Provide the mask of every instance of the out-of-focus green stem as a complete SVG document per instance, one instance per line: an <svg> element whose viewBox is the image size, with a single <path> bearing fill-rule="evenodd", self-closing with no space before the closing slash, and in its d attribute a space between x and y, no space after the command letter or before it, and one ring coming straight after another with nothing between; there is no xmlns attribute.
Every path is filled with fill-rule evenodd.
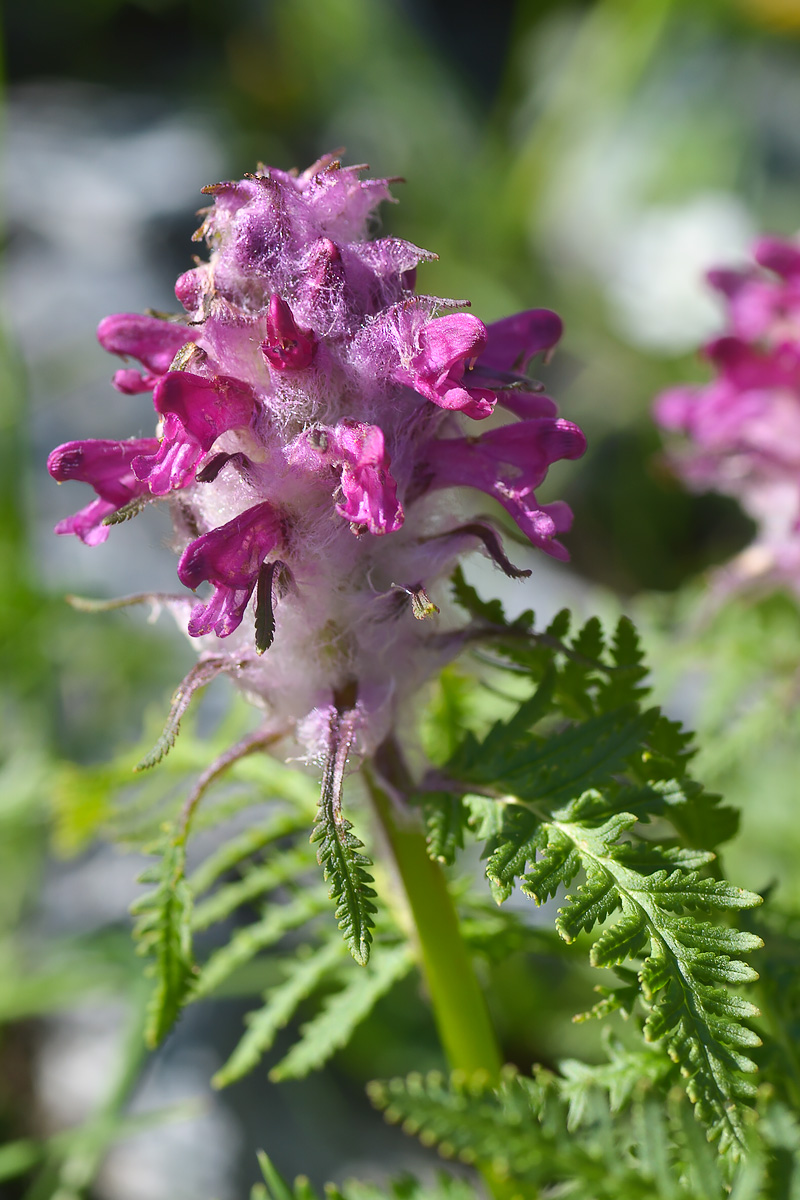
<svg viewBox="0 0 800 1200"><path fill-rule="evenodd" d="M418 827L399 812L370 769L366 767L365 776L374 808L391 849L413 918L421 963L428 986L434 1015L441 1042L451 1067L469 1072L485 1071L493 1084L499 1080L502 1059L486 1004L460 931L458 919L442 868L428 856L424 836Z"/></svg>

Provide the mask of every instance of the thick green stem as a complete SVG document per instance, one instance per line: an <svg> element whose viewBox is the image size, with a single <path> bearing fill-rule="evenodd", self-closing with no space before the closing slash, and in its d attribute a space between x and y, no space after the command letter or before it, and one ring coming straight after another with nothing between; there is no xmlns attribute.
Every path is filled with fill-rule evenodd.
<svg viewBox="0 0 800 1200"><path fill-rule="evenodd" d="M423 833L399 812L370 769L364 771L376 813L390 846L413 918L421 961L441 1042L451 1067L469 1072L484 1070L493 1084L499 1080L502 1060L485 1001L460 931L458 919L443 871L428 855Z"/></svg>

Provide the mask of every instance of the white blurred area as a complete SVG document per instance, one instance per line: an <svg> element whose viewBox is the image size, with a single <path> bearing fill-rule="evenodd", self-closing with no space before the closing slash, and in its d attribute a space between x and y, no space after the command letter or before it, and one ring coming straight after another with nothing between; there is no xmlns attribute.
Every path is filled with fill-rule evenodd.
<svg viewBox="0 0 800 1200"><path fill-rule="evenodd" d="M719 189L700 190L675 202L651 201L654 179L668 175L668 148L659 141L656 128L632 121L621 127L594 130L563 158L551 183L536 237L555 267L587 274L605 299L611 322L622 338L641 350L677 355L695 349L701 342L721 331L722 306L704 278L710 267L743 265L758 225L739 195Z"/></svg>

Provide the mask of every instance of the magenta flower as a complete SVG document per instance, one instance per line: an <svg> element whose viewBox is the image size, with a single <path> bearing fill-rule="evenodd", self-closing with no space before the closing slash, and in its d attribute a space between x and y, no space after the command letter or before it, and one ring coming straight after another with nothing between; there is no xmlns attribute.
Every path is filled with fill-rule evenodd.
<svg viewBox="0 0 800 1200"><path fill-rule="evenodd" d="M47 467L52 477L60 483L71 480L88 483L94 488L98 498L72 516L61 520L55 527L56 534L76 534L86 545L96 545L106 541L110 531L104 520L148 491L135 477L130 463L138 455L152 451L158 444L156 439L133 439L123 442L96 439L65 443L53 450L47 459Z"/></svg>
<svg viewBox="0 0 800 1200"><path fill-rule="evenodd" d="M459 486L478 488L497 500L509 513L532 544L563 560L569 557L566 548L554 537L558 533L568 532L571 524L571 511L560 502L542 506L538 504L533 490L542 483L550 463L563 459L576 459L585 452L586 444L583 432L575 425L563 419L542 418L520 422L489 431L476 438L441 439L430 443L422 468L429 490Z"/></svg>
<svg viewBox="0 0 800 1200"><path fill-rule="evenodd" d="M264 706L276 728L292 727L313 754L344 694L354 698L358 743L362 750L382 739L398 704L457 649L457 639L429 636L447 599L444 582L463 553L480 548L513 578L525 575L510 563L490 518L477 520L462 508L456 488L476 487L504 507L534 545L559 558L568 556L557 536L567 530L572 516L564 503L540 505L535 494L552 462L582 454L584 439L524 372L533 356L551 351L562 333L559 318L547 310L529 310L486 327L475 315L441 311L454 303L414 294L417 265L436 256L396 237L368 239L367 226L378 203L389 198L388 181L364 179L329 155L299 175L272 169L204 189L212 201L195 239L208 241L210 257L181 276L175 290L187 316L168 320L124 314L102 322L99 339L110 352L139 359L145 373L118 372L116 387L133 393L152 388L158 438L110 445L107 470L86 450L80 466L64 466L56 451L51 468L57 478L81 478L95 486L99 500L61 525L91 541L107 536L103 518L134 499L173 494L179 579L190 590L210 584L212 593L194 605L184 627ZM470 437L471 421L487 418L500 403L513 423Z"/></svg>
<svg viewBox="0 0 800 1200"><path fill-rule="evenodd" d="M176 355L186 344L196 341L198 331L163 319L145 315L124 313L107 317L98 325L97 336L104 349L123 358L132 357L138 359L145 368L145 375L133 369L124 369L116 372L113 381L118 390L130 394L151 391L160 378L168 371Z"/></svg>
<svg viewBox="0 0 800 1200"><path fill-rule="evenodd" d="M754 545L725 572L725 586L742 584L756 577L800 588L800 246L780 239L763 237L754 248L755 265L739 271L720 269L709 272L709 280L727 299L729 333L708 343L703 349L716 374L709 384L675 387L661 394L655 402L655 418L666 430L683 435L685 442L670 451L670 462L694 490L714 490L736 497L759 527Z"/></svg>
<svg viewBox="0 0 800 1200"><path fill-rule="evenodd" d="M273 295L270 299L266 322L267 336L261 344L261 349L268 362L274 367L280 370L300 370L309 366L312 361L316 339L313 334L299 329L288 305L280 296Z"/></svg>
<svg viewBox="0 0 800 1200"><path fill-rule="evenodd" d="M283 524L280 516L268 501L248 509L225 524L202 535L187 546L178 564L178 575L182 583L194 590L204 581L212 583L215 589L211 601L193 608L187 630L191 636L197 637L214 632L219 637L227 637L240 625L245 608L255 588L259 573L266 557L283 544Z"/></svg>
<svg viewBox="0 0 800 1200"><path fill-rule="evenodd" d="M496 401L495 393L486 388L467 386L464 382L465 372L472 367L486 348L486 327L476 318L468 314L453 314L432 320L421 327L418 336L418 352L411 360L407 368L397 371L397 378L409 384L414 390L442 408L461 411L476 420L491 415Z"/></svg>
<svg viewBox="0 0 800 1200"><path fill-rule="evenodd" d="M248 428L256 411L255 395L249 385L225 376L206 378L184 372L170 372L157 384L154 394L154 407L164 418L160 444L156 454L138 456L133 462L133 469L137 479L147 482L153 495L165 495L173 489L185 487L192 482L198 462L220 436L231 429Z"/></svg>
<svg viewBox="0 0 800 1200"><path fill-rule="evenodd" d="M403 525L403 509L397 500L397 485L389 471L390 461L385 449L384 436L381 427L344 420L334 427L315 426L301 435L288 449L288 461L313 470L340 468L340 487L342 499L336 505L336 512L359 531L363 528L376 535L394 532Z"/></svg>

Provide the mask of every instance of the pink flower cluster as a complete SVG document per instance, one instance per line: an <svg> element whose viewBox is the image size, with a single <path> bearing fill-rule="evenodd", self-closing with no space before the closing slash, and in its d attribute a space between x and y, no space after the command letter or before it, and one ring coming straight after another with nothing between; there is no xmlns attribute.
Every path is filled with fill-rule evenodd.
<svg viewBox="0 0 800 1200"><path fill-rule="evenodd" d="M98 498L55 528L94 546L109 535L109 523L157 499L172 504L181 584L209 592L191 606L173 605L206 655L224 656L227 671L273 715L276 729L307 721L306 741L313 747L313 726L344 691L358 699L364 744L375 744L397 699L438 664L428 628L412 618L437 612L428 594L452 569L459 555L482 544L512 574L491 524L470 517L456 488L475 488L499 502L532 544L560 559L568 556L557 536L570 528L571 514L564 503L539 504L535 494L552 462L584 453L584 436L523 373L531 357L556 345L561 321L547 309L525 312L490 325L414 290L417 265L436 256L394 237L367 240L367 224L379 202L389 199L388 180L372 180L326 156L301 175L264 167L255 175L204 189L214 199L195 238L208 242L210 258L177 279L176 294L187 314L171 319L129 313L108 317L98 328L101 345L142 367L117 370L113 385L127 395L152 391L158 436L115 443L88 439L54 449L47 466L56 481L79 480L93 486ZM476 435L464 422L488 419L498 406L513 420Z"/></svg>
<svg viewBox="0 0 800 1200"><path fill-rule="evenodd" d="M705 386L679 386L660 394L655 403L655 418L665 429L683 434L690 443L670 453L674 468L695 491L713 490L734 496L759 527L754 543L725 572L724 581L735 586L757 581L764 584L785 584L800 592L800 245L769 236L757 241L752 255L756 263L741 270L717 269L709 272L708 281L726 300L729 331L705 345L703 353L715 372L712 381Z"/></svg>

